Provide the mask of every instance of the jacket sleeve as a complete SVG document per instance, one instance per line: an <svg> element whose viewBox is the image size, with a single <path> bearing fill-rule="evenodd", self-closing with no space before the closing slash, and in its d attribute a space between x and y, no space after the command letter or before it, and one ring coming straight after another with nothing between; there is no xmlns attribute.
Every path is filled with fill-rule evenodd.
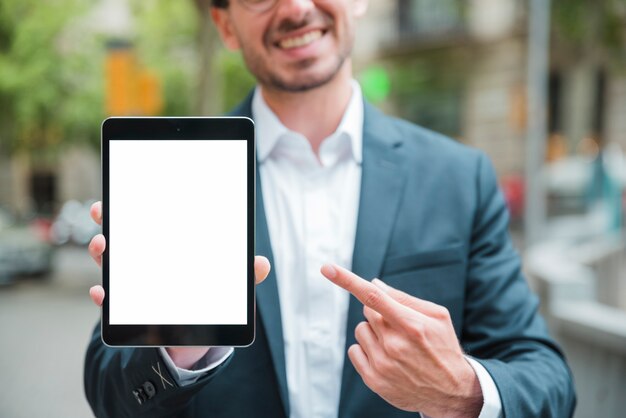
<svg viewBox="0 0 626 418"><path fill-rule="evenodd" d="M104 345L101 339L100 323L98 323L94 331L86 353L84 372L84 386L87 399L96 417L167 417L190 416L191 400L229 363L230 358L192 384L180 387L169 372L157 348L115 348Z"/></svg>
<svg viewBox="0 0 626 418"><path fill-rule="evenodd" d="M538 299L530 290L522 273L520 258L513 247L508 232L508 212L503 197L498 188L495 173L489 160L480 154L476 179L478 192L477 207L473 222L468 267L468 281L466 291L465 319L462 331L461 342L466 352L478 360L491 375L499 391L505 417L549 417L562 418L572 416L576 402L571 374L560 349L550 337L546 326L538 311Z"/></svg>

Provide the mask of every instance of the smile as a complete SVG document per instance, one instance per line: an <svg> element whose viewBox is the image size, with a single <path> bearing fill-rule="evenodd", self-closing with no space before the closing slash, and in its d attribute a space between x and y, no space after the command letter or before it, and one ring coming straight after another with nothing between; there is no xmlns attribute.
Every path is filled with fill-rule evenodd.
<svg viewBox="0 0 626 418"><path fill-rule="evenodd" d="M313 30L302 35L288 38L281 40L278 44L280 48L285 49L290 49L302 47L307 45L321 38L323 34L321 30Z"/></svg>

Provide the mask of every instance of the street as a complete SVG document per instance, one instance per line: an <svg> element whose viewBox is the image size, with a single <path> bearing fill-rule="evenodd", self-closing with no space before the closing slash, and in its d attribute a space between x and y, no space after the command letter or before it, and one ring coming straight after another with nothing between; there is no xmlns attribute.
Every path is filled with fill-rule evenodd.
<svg viewBox="0 0 626 418"><path fill-rule="evenodd" d="M88 288L100 281L100 270L88 255L86 248L69 246L57 249L53 261L53 271L49 277L19 279L14 285L0 288L0 416L8 418L55 417L72 418L93 416L84 396L83 385L83 364L85 349L100 311L93 305L88 296Z"/></svg>

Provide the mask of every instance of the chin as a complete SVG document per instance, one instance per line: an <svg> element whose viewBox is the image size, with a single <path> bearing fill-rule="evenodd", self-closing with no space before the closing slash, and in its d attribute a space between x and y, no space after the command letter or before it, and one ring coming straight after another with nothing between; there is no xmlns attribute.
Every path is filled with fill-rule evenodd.
<svg viewBox="0 0 626 418"><path fill-rule="evenodd" d="M291 92L302 92L318 88L325 85L334 79L337 75L342 67L344 62L342 61L336 64L335 64L329 69L313 71L310 67L308 71L296 71L297 74L291 75L287 77L276 74L269 74L269 85L279 90Z"/></svg>
<svg viewBox="0 0 626 418"><path fill-rule="evenodd" d="M332 79L332 75L331 77L321 78L301 78L297 80L291 81L287 81L279 79L273 79L271 83L270 83L273 87L283 91L294 92L301 92L311 90L322 86L328 83Z"/></svg>

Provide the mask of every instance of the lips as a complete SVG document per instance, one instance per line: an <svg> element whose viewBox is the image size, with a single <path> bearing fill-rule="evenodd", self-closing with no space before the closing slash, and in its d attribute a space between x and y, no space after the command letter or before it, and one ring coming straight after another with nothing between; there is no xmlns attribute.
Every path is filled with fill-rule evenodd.
<svg viewBox="0 0 626 418"><path fill-rule="evenodd" d="M282 49L286 49L286 50L304 47L312 43L321 38L324 34L322 30L316 29L297 36L293 36L289 37L283 39L278 42L278 46Z"/></svg>

